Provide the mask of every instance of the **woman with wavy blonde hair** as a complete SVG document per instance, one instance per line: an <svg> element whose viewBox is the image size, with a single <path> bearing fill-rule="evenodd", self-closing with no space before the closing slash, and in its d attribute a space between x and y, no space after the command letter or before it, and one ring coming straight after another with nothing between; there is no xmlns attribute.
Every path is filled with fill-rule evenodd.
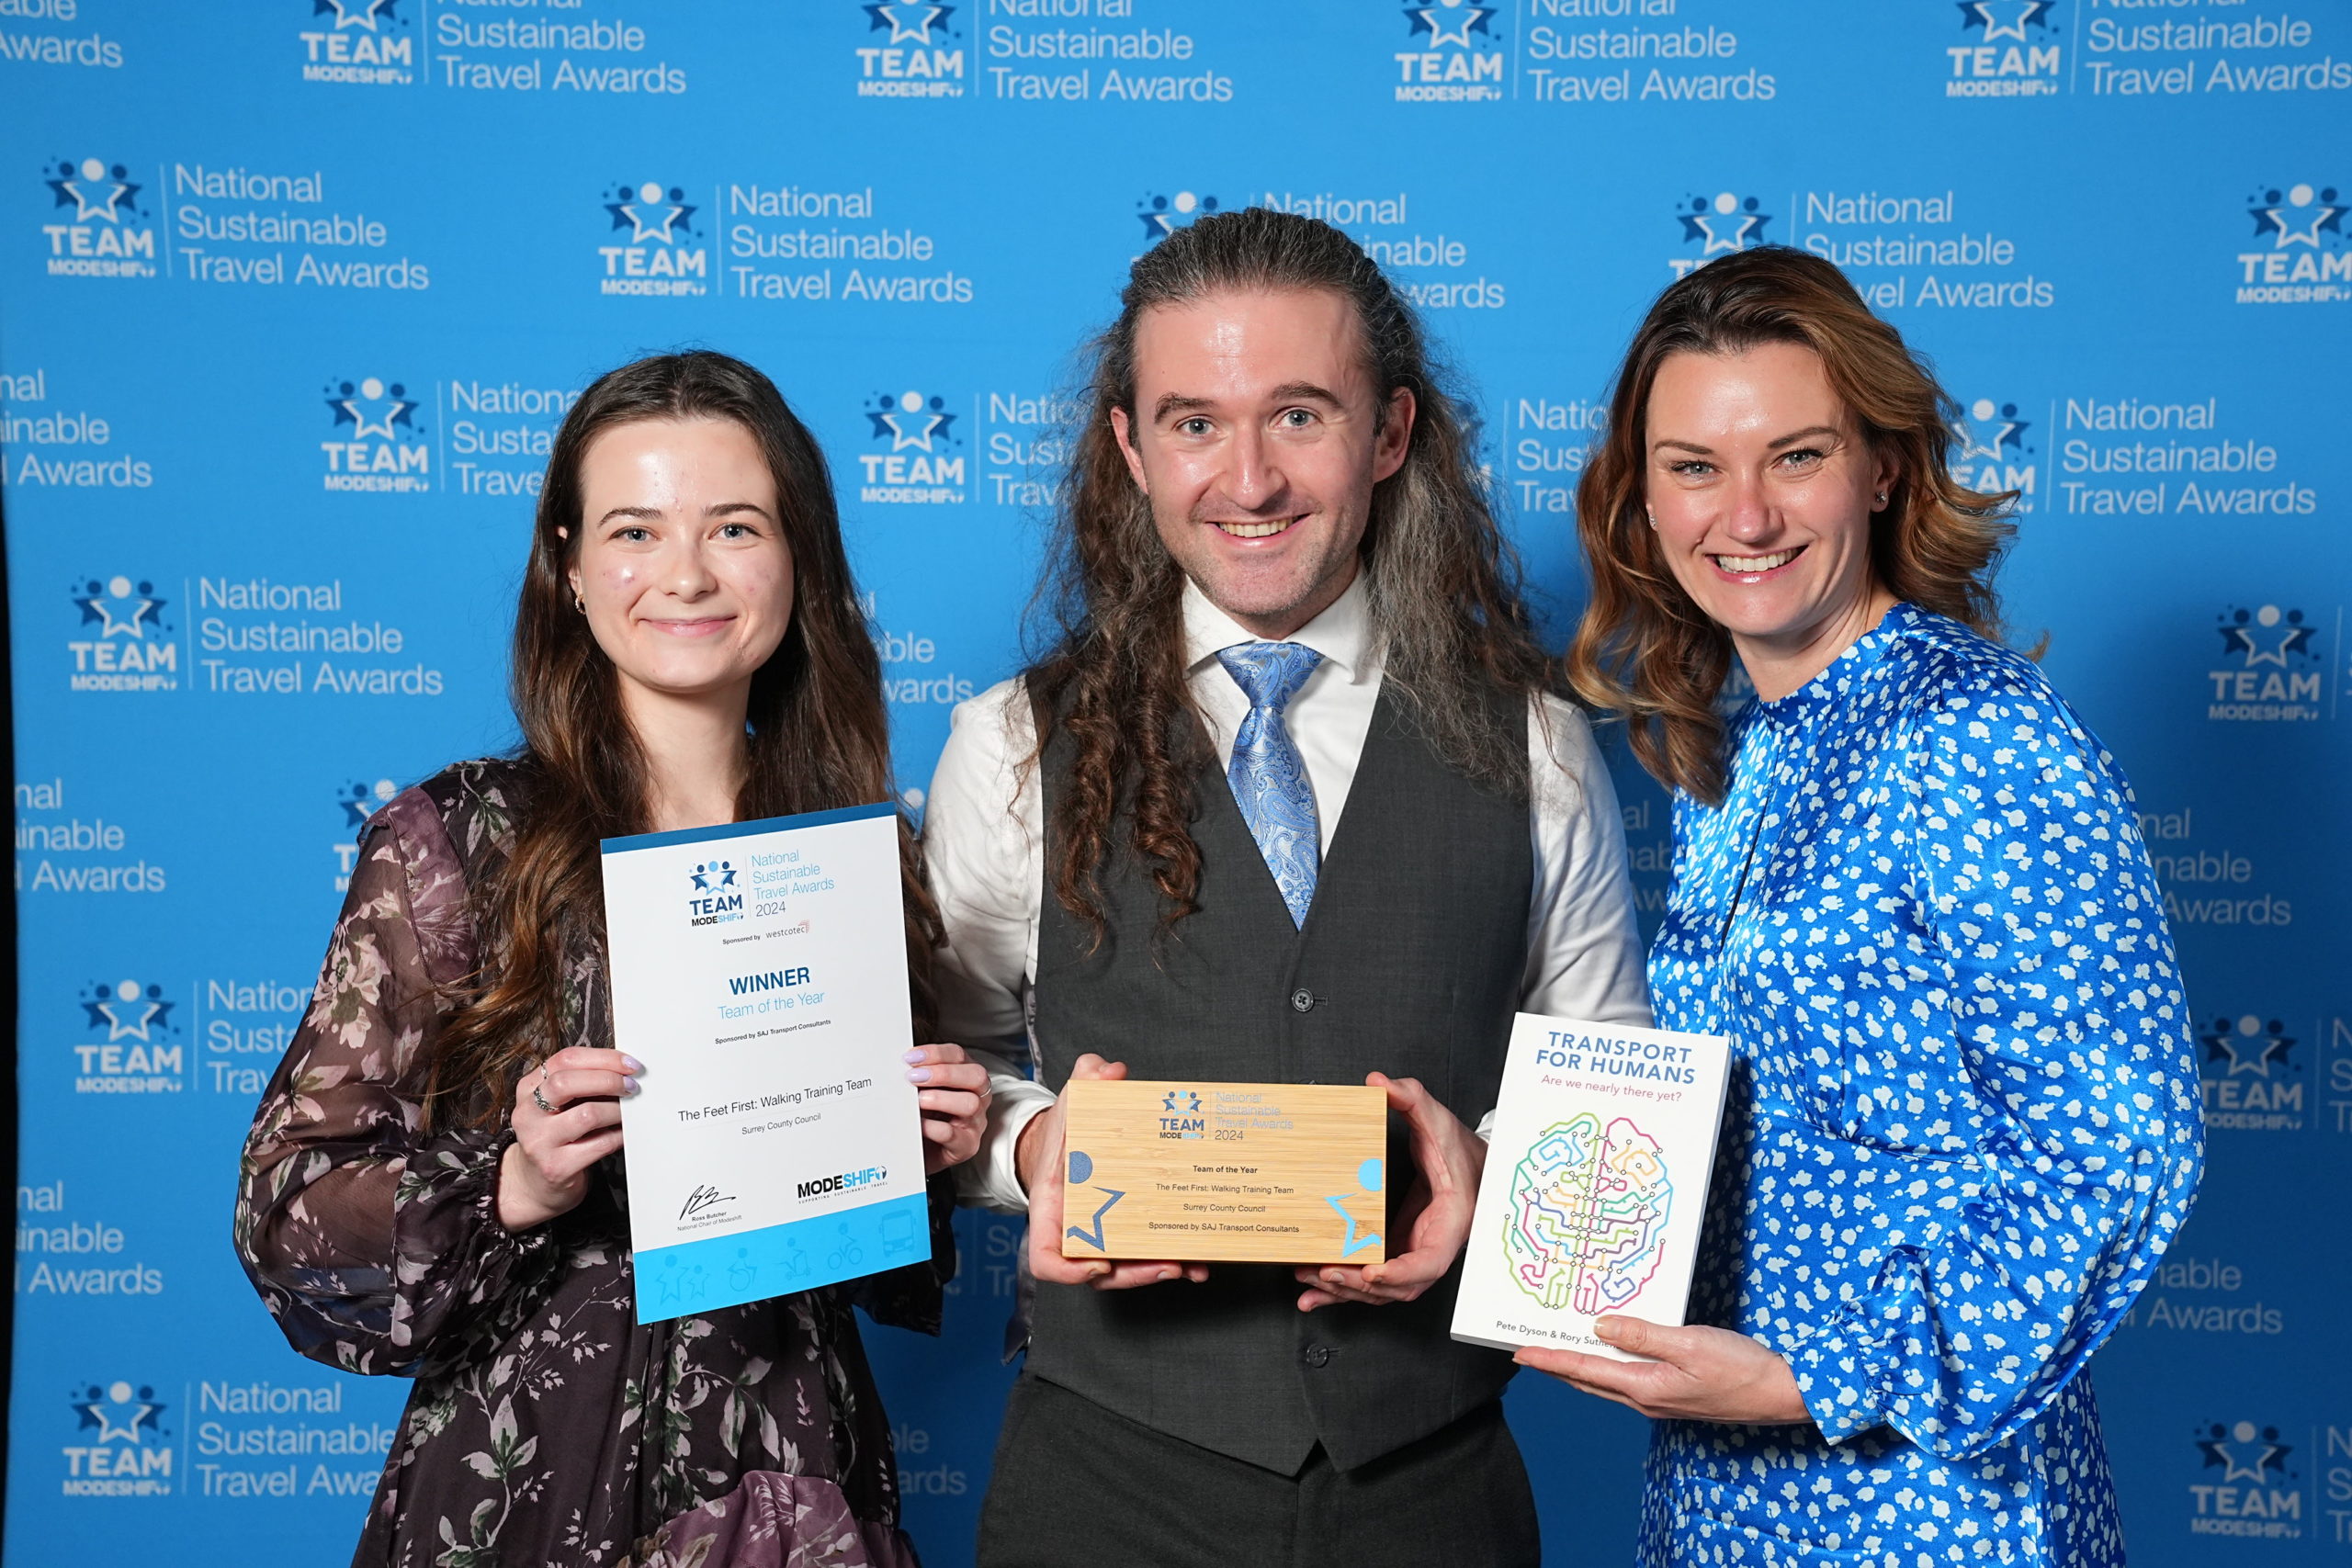
<svg viewBox="0 0 2352 1568"><path fill-rule="evenodd" d="M1583 696L1626 717L1635 755L1675 793L1673 886L1649 971L1660 1026L1730 1036L1736 1064L1687 1327L1603 1318L1599 1333L1644 1362L1530 1349L1519 1359L1657 1417L1639 1556L1645 1563L2122 1562L2122 1542L2086 1363L2141 1289L2188 1213L2202 1164L2198 1090L2178 971L2125 782L2112 759L2030 660L2000 646L1991 575L2014 497L1970 491L1946 468L1954 409L1924 366L1827 262L1776 247L1727 256L1669 287L1636 333L1615 384L1609 429L1579 488L1579 532L1594 588L1567 669ZM1754 696L1724 716L1735 659Z"/></svg>

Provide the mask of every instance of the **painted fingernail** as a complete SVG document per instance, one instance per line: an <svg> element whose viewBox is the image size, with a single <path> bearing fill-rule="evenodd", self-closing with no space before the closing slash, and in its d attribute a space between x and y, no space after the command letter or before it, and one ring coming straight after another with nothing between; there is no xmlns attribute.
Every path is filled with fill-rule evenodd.
<svg viewBox="0 0 2352 1568"><path fill-rule="evenodd" d="M634 1096L639 1092L639 1087L637 1080L634 1077L623 1077L622 1093L623 1097Z"/></svg>
<svg viewBox="0 0 2352 1568"><path fill-rule="evenodd" d="M932 1076L931 1069L926 1066L918 1066L909 1070L908 1077L910 1081L921 1084L931 1081Z"/></svg>
<svg viewBox="0 0 2352 1568"><path fill-rule="evenodd" d="M924 1060L923 1051L920 1048L907 1050L904 1055L903 1060L910 1064L919 1063Z"/></svg>
<svg viewBox="0 0 2352 1568"><path fill-rule="evenodd" d="M644 1066L633 1057L624 1055L625 1072L632 1076L641 1075L645 1070Z"/></svg>

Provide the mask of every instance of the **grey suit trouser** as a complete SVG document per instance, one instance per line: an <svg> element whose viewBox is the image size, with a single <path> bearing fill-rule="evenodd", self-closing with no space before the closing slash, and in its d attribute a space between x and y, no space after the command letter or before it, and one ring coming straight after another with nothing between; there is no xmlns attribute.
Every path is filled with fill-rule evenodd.
<svg viewBox="0 0 2352 1568"><path fill-rule="evenodd" d="M1283 1475L1157 1432L1056 1384L1024 1373L1011 1394L979 1529L979 1568L1538 1568L1540 1556L1533 1501L1523 1464L1497 1400L1423 1439L1350 1472L1338 1472L1318 1446L1297 1474Z"/></svg>

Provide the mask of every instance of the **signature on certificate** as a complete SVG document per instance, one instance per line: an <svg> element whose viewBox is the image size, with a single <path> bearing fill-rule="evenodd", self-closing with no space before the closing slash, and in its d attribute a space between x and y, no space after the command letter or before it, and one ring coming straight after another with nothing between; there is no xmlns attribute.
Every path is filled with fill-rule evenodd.
<svg viewBox="0 0 2352 1568"><path fill-rule="evenodd" d="M679 1218L682 1222L702 1213L714 1205L732 1201L733 1198L721 1194L714 1186L697 1185L689 1195L680 1212Z"/></svg>

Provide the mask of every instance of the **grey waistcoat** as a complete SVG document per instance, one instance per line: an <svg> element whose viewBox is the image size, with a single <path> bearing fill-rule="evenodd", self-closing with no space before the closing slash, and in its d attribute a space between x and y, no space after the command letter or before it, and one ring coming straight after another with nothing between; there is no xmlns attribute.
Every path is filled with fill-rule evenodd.
<svg viewBox="0 0 2352 1568"><path fill-rule="evenodd" d="M1041 1078L1058 1093L1077 1055L1095 1050L1147 1079L1361 1083L1369 1070L1419 1078L1471 1126L1493 1105L1522 982L1533 864L1527 805L1478 786L1442 763L1383 693L1305 927L1297 930L1220 773L1206 767L1196 782L1195 837L1203 854L1198 911L1154 943L1161 906L1147 874L1126 851L1133 826L1123 812L1101 880L1109 929L1100 948L1052 895L1053 820L1071 764L1068 734L1057 731L1041 770L1049 837L1033 1015ZM1507 1355L1449 1339L1457 1278L1448 1277L1413 1303L1296 1310L1300 1287L1288 1267L1212 1265L1206 1284L1175 1282L1114 1293L1041 1283L1035 1303L1029 1370L1150 1428L1265 1468L1294 1474L1318 1440L1338 1467L1350 1470L1439 1429L1498 1394L1514 1370ZM1391 1118L1391 1214L1412 1169L1399 1119ZM1523 737L1525 705L1495 698Z"/></svg>

